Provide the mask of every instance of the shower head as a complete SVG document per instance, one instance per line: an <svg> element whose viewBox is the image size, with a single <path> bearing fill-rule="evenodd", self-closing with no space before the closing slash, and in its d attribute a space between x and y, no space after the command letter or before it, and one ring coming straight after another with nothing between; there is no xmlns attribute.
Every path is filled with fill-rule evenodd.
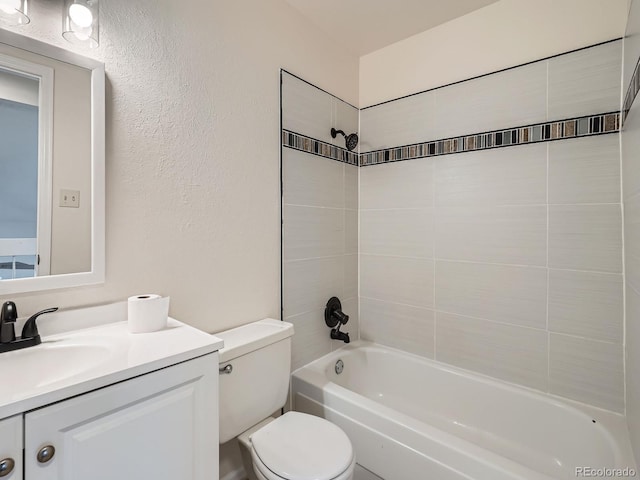
<svg viewBox="0 0 640 480"><path fill-rule="evenodd" d="M347 135L341 130L336 130L335 128L331 128L331 134L332 138L336 138L338 133L345 137L345 142L347 150L351 151L355 149L358 143L358 137L357 133L354 133Z"/></svg>

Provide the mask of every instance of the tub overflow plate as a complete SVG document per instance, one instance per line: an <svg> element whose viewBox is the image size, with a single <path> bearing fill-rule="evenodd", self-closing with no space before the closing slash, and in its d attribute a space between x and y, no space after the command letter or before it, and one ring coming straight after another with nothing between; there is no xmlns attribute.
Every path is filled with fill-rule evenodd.
<svg viewBox="0 0 640 480"><path fill-rule="evenodd" d="M341 374L344 368L344 364L342 360L340 359L336 362L335 367L335 371L337 375Z"/></svg>

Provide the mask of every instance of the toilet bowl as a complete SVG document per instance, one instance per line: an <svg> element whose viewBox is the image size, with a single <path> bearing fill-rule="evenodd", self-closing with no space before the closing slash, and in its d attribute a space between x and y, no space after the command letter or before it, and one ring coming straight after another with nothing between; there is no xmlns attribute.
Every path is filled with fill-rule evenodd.
<svg viewBox="0 0 640 480"><path fill-rule="evenodd" d="M345 433L337 426L321 418L298 412L289 412L275 419L271 418L239 437L245 463L248 459L257 480L352 480L355 466L355 458L351 443Z"/></svg>
<svg viewBox="0 0 640 480"><path fill-rule="evenodd" d="M220 408L220 443L225 443L235 437L239 440L246 474L250 480L352 480L356 461L352 445L346 434L337 426L322 418L298 412L288 412L276 418L269 416L284 406L288 392L290 371L292 324L272 319L267 319L215 334L224 340L225 346L219 352Z"/></svg>

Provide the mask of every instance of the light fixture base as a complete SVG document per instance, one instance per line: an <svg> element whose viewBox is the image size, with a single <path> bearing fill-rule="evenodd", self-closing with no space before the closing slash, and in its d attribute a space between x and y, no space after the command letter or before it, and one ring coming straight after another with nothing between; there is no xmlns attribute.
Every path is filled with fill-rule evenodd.
<svg viewBox="0 0 640 480"><path fill-rule="evenodd" d="M90 48L95 48L99 46L99 4L98 0L65 0L64 4L62 36L68 41L73 44L84 46Z"/></svg>

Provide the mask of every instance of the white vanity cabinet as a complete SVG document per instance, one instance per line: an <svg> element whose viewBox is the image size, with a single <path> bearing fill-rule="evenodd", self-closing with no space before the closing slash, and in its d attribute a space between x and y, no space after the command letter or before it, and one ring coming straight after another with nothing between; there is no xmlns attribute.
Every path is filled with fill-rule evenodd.
<svg viewBox="0 0 640 480"><path fill-rule="evenodd" d="M205 480L218 479L218 397L217 393L218 371L217 352L204 356L29 412L24 415L24 478L30 480Z"/></svg>
<svg viewBox="0 0 640 480"><path fill-rule="evenodd" d="M0 480L22 480L23 476L22 467L23 445L23 424L21 415L17 415L0 421Z"/></svg>

